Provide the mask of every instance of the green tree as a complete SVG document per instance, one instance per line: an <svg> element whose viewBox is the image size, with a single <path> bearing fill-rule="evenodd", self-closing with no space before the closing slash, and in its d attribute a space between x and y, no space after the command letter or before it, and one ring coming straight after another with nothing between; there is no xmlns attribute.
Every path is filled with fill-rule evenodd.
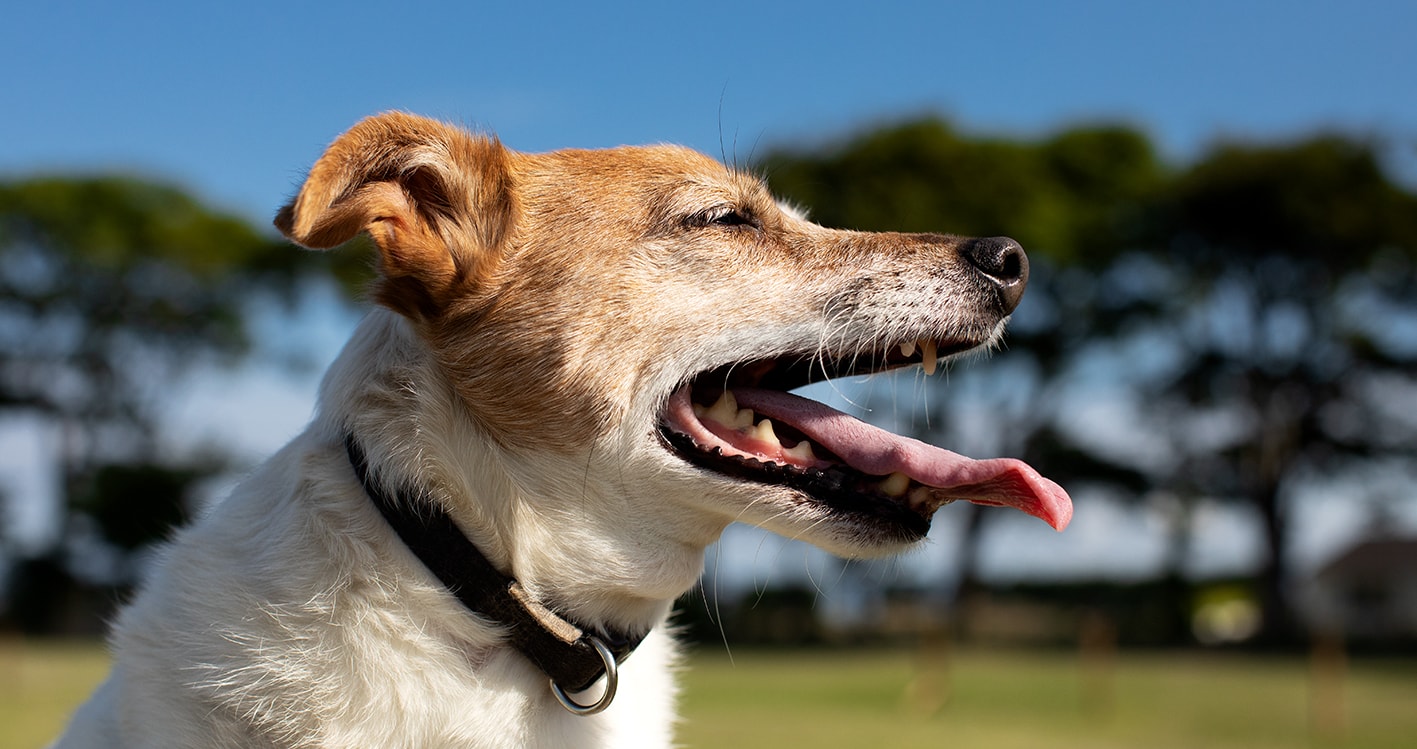
<svg viewBox="0 0 1417 749"><path fill-rule="evenodd" d="M1145 324L1167 336L1178 365L1152 385L1157 423L1170 424L1180 459L1173 483L1181 491L1238 499L1253 507L1261 518L1267 553L1259 572L1268 638L1281 643L1295 638L1286 590L1290 581L1288 540L1294 496L1319 477L1405 463L1410 471L1417 448L1417 414L1394 404L1417 402L1417 333L1410 325L1417 317L1417 198L1385 173L1371 143L1326 135L1278 146L1224 145L1178 176L1159 209L1153 253L1167 270L1167 290L1145 305ZM1224 434L1201 434L1187 428L1199 416L1229 425Z"/></svg>
<svg viewBox="0 0 1417 749"><path fill-rule="evenodd" d="M115 551L119 568L105 571L103 584L129 583L128 553L165 536L187 513L186 500L193 483L221 467L221 455L162 456L157 449L158 404L174 381L198 362L231 363L249 350L245 320L253 303L286 303L299 291L301 280L338 256L304 253L235 217L211 209L178 188L121 177L41 178L0 183L0 418L25 417L48 425L59 434L59 470L65 522L62 536L29 556L50 560L49 567L68 569L69 548L97 544ZM36 498L10 497L10 501L32 501Z"/></svg>

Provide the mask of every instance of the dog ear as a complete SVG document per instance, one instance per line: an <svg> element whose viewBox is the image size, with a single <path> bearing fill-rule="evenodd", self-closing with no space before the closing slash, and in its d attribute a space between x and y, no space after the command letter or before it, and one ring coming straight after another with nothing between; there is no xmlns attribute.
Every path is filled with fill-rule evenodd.
<svg viewBox="0 0 1417 749"><path fill-rule="evenodd" d="M476 136L454 126L395 111L368 118L341 135L312 167L296 198L279 212L274 223L283 234L300 245L314 249L331 249L365 230L379 247L381 277L377 292L378 301L416 320L436 317L462 288L488 277L513 222L515 210L509 154L495 138Z"/></svg>

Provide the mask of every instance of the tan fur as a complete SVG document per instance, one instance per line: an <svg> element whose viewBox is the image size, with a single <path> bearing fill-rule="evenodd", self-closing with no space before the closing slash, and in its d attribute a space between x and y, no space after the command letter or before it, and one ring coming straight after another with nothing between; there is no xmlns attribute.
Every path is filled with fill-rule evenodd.
<svg viewBox="0 0 1417 749"><path fill-rule="evenodd" d="M735 362L802 350L850 356L925 337L985 346L1002 326L951 237L828 230L780 208L760 181L689 150L666 146L526 155L507 150L494 138L396 112L361 122L330 145L276 225L300 245L330 249L365 231L379 248L378 303L326 378L314 424L200 523L179 535L160 570L117 624L115 676L81 713L62 746L665 746L672 726L672 647L659 631L628 660L617 704L594 718L571 717L553 703L540 673L500 643L497 629L463 611L408 554L370 506L343 457L342 433L357 434L385 481L426 486L478 546L540 601L584 623L642 630L661 626L674 599L697 581L705 549L734 519L753 522L846 555L887 553L900 545L854 526L784 488L708 476L664 450L655 427L669 394L696 374ZM752 219L746 226L720 225L709 220L728 210Z"/></svg>

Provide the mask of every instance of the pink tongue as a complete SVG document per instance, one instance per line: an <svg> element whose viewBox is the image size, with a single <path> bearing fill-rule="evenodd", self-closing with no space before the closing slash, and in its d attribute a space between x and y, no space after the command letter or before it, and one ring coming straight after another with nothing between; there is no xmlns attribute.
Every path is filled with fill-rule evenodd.
<svg viewBox="0 0 1417 749"><path fill-rule="evenodd" d="M1066 527L1072 516L1072 503L1066 491L1022 461L1007 458L976 460L874 427L821 403L780 391L734 388L733 393L740 408L750 408L761 415L792 426L860 472L883 477L897 471L922 484L946 491L952 496L979 504L1013 507L1041 519L1060 531Z"/></svg>

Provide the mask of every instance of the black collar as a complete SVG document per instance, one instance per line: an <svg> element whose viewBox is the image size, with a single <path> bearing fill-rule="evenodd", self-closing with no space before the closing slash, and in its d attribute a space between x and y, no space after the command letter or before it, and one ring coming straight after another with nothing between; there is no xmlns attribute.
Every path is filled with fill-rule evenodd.
<svg viewBox="0 0 1417 749"><path fill-rule="evenodd" d="M645 635L598 631L593 633L564 619L529 596L516 580L502 573L476 548L439 504L420 493L399 492L391 496L371 476L367 458L352 434L346 434L345 445L350 461L366 493L413 554L471 611L506 628L507 640L539 668L564 692L583 692L605 675L608 662L594 644L599 641L612 654L616 663L622 662L639 644Z"/></svg>

